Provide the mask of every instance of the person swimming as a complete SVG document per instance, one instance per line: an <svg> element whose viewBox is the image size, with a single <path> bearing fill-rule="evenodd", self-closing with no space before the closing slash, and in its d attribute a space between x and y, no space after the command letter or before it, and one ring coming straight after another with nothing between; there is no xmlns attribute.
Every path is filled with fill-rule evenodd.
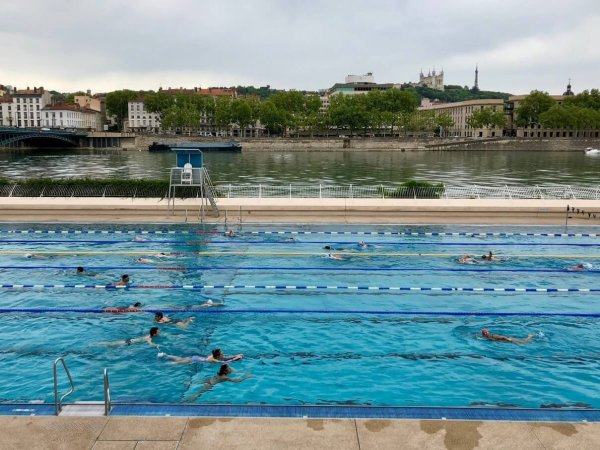
<svg viewBox="0 0 600 450"><path fill-rule="evenodd" d="M161 324L174 324L182 328L186 328L195 320L194 316L190 317L187 319L172 319L165 315L161 312L157 312L154 317L154 321Z"/></svg>
<svg viewBox="0 0 600 450"><path fill-rule="evenodd" d="M465 264L471 264L475 263L475 261L471 255L464 255L458 258L458 263Z"/></svg>
<svg viewBox="0 0 600 450"><path fill-rule="evenodd" d="M147 335L135 338L129 338L122 340L110 342L100 342L95 345L112 346L129 346L133 344L142 343L144 342L159 349L159 345L153 342L153 338L154 338L160 335L159 327L152 327Z"/></svg>
<svg viewBox="0 0 600 450"><path fill-rule="evenodd" d="M121 280L116 283L115 282L115 286L126 286L130 283L130 279L128 274L124 274L121 276Z"/></svg>
<svg viewBox="0 0 600 450"><path fill-rule="evenodd" d="M326 255L327 258L337 260L343 260L343 258L339 255L330 253Z"/></svg>
<svg viewBox="0 0 600 450"><path fill-rule="evenodd" d="M497 260L497 258L493 255L492 251L488 251L490 252L486 255L482 255L481 258L482 259L491 261L493 260Z"/></svg>
<svg viewBox="0 0 600 450"><path fill-rule="evenodd" d="M214 363L228 363L237 361L242 359L244 355L243 354L229 355L224 355L221 349L214 349L207 357L195 355L188 357L179 357L174 355L170 355L163 352L158 353L158 358L165 358L179 364L185 364L201 362Z"/></svg>
<svg viewBox="0 0 600 450"><path fill-rule="evenodd" d="M575 266L570 267L566 270L573 271L582 271L586 270L586 269L585 265L580 263Z"/></svg>
<svg viewBox="0 0 600 450"><path fill-rule="evenodd" d="M365 248L369 245L364 241L361 241L356 245L359 245L357 246L361 248Z"/></svg>
<svg viewBox="0 0 600 450"><path fill-rule="evenodd" d="M207 391L212 389L212 387L219 383L228 381L238 383L248 379L252 377L252 373L234 371L228 364L223 364L219 369L216 376L211 377L205 379L202 389L198 392L190 397L191 401L195 400L203 393ZM238 373L244 375L240 378L232 378L228 376L232 373Z"/></svg>
<svg viewBox="0 0 600 450"><path fill-rule="evenodd" d="M490 333L489 330L484 328L481 331L482 336L487 339L495 341L511 342L512 343L519 344L528 343L533 339L534 335L530 334L525 338L518 338L500 335Z"/></svg>
<svg viewBox="0 0 600 450"><path fill-rule="evenodd" d="M233 229L227 229L229 230L225 231L224 236L229 237L235 237L235 231L234 233Z"/></svg>
<svg viewBox="0 0 600 450"><path fill-rule="evenodd" d="M158 262L149 258L140 257L135 260L136 263L156 263Z"/></svg>
<svg viewBox="0 0 600 450"><path fill-rule="evenodd" d="M135 303L128 305L123 305L105 308L104 311L106 313L117 313L138 312L142 312L141 306L142 308L143 304L140 302L135 302Z"/></svg>
<svg viewBox="0 0 600 450"><path fill-rule="evenodd" d="M218 307L225 306L225 302L216 302L210 299L207 300L207 301L201 304L189 307L189 309L197 309L214 307Z"/></svg>

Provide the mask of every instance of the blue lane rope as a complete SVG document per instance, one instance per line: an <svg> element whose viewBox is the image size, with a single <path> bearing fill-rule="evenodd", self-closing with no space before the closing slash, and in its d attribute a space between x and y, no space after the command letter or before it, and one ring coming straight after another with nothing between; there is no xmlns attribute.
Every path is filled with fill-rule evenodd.
<svg viewBox="0 0 600 450"><path fill-rule="evenodd" d="M142 313L155 314L159 312L167 314L181 313L222 314L353 314L376 315L417 316L478 316L523 317L577 317L600 318L600 313L567 313L559 312L555 313L534 311L522 312L487 311L391 311L343 309L334 310L320 309L216 309L209 308L197 309L192 308L186 309L156 309L130 310L126 309L120 310L109 308L104 309L86 308L0 308L0 314L21 314L25 313L32 314L73 313L98 314L127 314Z"/></svg>
<svg viewBox="0 0 600 450"><path fill-rule="evenodd" d="M348 285L339 286L335 285L210 285L206 284L186 285L169 284L117 286L113 284L0 284L0 288L9 289L34 289L38 290L47 289L123 289L127 290L148 289L185 290L220 289L277 290L332 290L355 291L387 291L460 292L538 292L546 293L569 292L591 293L600 292L600 288L563 288L507 287L417 287Z"/></svg>
<svg viewBox="0 0 600 450"><path fill-rule="evenodd" d="M465 236L469 237L474 236L478 237L495 236L507 237L514 236L539 237L600 237L600 233L534 233L512 232L427 232L371 231L237 231L236 235L329 235L392 236ZM137 234L144 235L174 235L178 234L187 235L222 235L223 231L211 230L204 231L200 230L191 231L189 230L144 230L140 229L130 230L75 230L77 229L35 230L30 229L28 230L0 230L0 234L98 234L115 235L124 234L133 235Z"/></svg>
<svg viewBox="0 0 600 450"><path fill-rule="evenodd" d="M16 239L0 239L0 244L118 244L129 243L137 245L178 244L220 244L235 245L240 244L263 245L280 245L284 244L305 245L313 244L322 245L340 245L357 246L357 243L352 241L246 241L233 239L220 241L215 239L210 241L204 240L195 241L187 240L135 241L129 240L74 240L62 239L44 240L36 239L32 240ZM445 246L518 246L542 246L553 247L557 246L574 247L599 247L600 243L535 243L513 242L373 242L368 245L372 246L422 246L426 245Z"/></svg>
<svg viewBox="0 0 600 450"><path fill-rule="evenodd" d="M567 273L580 275L600 273L600 270L592 269L577 271L566 269L513 269L491 268L403 268L359 267L303 267L269 266L191 266L143 265L137 265L135 266L86 266L86 270L90 271L104 271L108 270L129 271L177 270L184 271L212 271L229 270L242 271L246 270L253 271L308 271L331 272L354 272L358 271L365 272L430 272L434 270L437 272L465 272L500 273L504 272L513 273ZM75 271L78 266L33 266L0 266L0 270L70 270ZM159 261L163 263L167 261Z"/></svg>
<svg viewBox="0 0 600 450"><path fill-rule="evenodd" d="M122 310L82 308L57 308L53 309L19 308L0 308L0 314L21 313L41 314L54 313L79 313L102 314L145 313L154 314L158 312L173 314L173 313L232 314L354 314L375 315L452 316L505 316L563 317L600 318L600 313L574 313L526 312L503 312L475 311L471 312L455 311L393 311L371 310L297 310L275 309L227 309L229 310L207 308L199 309L166 309Z"/></svg>

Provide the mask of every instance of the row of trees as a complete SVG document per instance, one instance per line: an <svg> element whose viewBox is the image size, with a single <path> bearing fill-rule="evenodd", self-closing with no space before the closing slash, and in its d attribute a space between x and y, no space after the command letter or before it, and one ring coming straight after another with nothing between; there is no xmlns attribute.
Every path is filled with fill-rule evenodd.
<svg viewBox="0 0 600 450"><path fill-rule="evenodd" d="M143 97L146 110L157 114L163 129L198 129L201 123L208 127L226 130L233 126L238 127L242 132L259 121L269 134L282 134L288 131L298 134L302 131L311 134L328 134L333 130L347 134L393 134L402 131L432 131L453 126L453 121L446 115L437 115L432 112L417 112L418 97L414 92L393 89L384 91L372 91L364 95L332 95L329 108L321 112L321 100L317 94L308 95L297 91L280 91L273 93L264 101L254 96L237 98L223 97L216 98L198 95L170 94L161 91L155 92L118 91L107 94L107 110L116 117L118 124L127 118L128 102Z"/></svg>
<svg viewBox="0 0 600 450"><path fill-rule="evenodd" d="M590 91L586 90L579 94L572 96L567 96L559 105L547 92L533 91L524 99L516 110L517 118L517 125L521 127L539 125L545 128L574 129L595 129L600 128L600 92L597 88Z"/></svg>

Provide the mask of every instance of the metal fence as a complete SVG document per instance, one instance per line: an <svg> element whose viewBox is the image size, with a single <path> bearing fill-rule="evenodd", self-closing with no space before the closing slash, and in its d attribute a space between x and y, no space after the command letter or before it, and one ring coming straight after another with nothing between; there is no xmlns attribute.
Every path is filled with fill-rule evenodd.
<svg viewBox="0 0 600 450"><path fill-rule="evenodd" d="M403 187L379 185L373 186L339 185L267 185L259 184L245 185L219 184L214 187L216 198L385 198L458 199L600 199L600 186L543 185L525 186L505 186L453 185L434 187ZM45 186L18 184L0 185L0 197L102 197L135 198L168 198L168 190L158 187L139 187L122 185L116 186ZM199 198L202 194L200 187L186 187L178 189L177 198Z"/></svg>
<svg viewBox="0 0 600 450"><path fill-rule="evenodd" d="M406 198L437 199L441 198L456 199L600 199L600 186L543 185L527 186L481 186L477 185L428 187L399 187L380 185L375 186L337 185L258 185L231 185L220 184L216 186L217 196L227 198Z"/></svg>

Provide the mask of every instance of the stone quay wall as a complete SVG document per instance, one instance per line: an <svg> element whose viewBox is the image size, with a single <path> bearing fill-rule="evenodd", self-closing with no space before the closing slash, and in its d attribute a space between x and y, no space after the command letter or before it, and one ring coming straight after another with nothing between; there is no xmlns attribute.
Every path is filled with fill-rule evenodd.
<svg viewBox="0 0 600 450"><path fill-rule="evenodd" d="M481 139L427 138L406 138L402 139L368 138L317 138L313 139L303 138L246 138L236 140L242 143L242 151L369 151L454 151L471 150L475 151L492 150L563 151L582 151L587 147L600 148L600 139L576 139L570 138L558 139L493 138ZM213 139L194 136L152 135L138 135L135 139L135 149L146 149L154 142L169 144L201 142L228 142L228 139Z"/></svg>

